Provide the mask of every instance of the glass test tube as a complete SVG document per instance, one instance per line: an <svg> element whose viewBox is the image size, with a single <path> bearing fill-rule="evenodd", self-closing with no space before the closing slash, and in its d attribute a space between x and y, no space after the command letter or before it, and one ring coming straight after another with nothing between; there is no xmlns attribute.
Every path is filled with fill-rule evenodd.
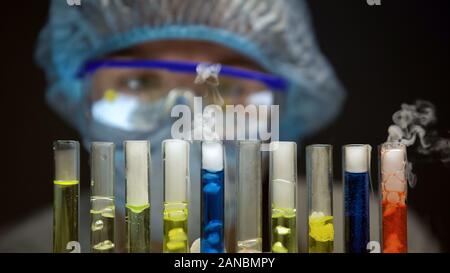
<svg viewBox="0 0 450 273"><path fill-rule="evenodd" d="M203 141L201 147L202 153L201 186L202 190L201 195L201 253L220 253L224 252L224 205L225 207L224 198L224 148L222 143L218 141Z"/></svg>
<svg viewBox="0 0 450 273"><path fill-rule="evenodd" d="M298 249L296 226L296 194L297 172L297 146L295 142L272 142L270 156L270 181L272 209L271 212L271 248L273 253L296 253Z"/></svg>
<svg viewBox="0 0 450 273"><path fill-rule="evenodd" d="M90 236L91 246L91 251L95 253L107 253L114 252L115 246L114 241L115 211L114 190L115 178L114 159L115 147L113 143L109 142L93 142L91 146L91 196L90 200L91 204L90 214L91 226Z"/></svg>
<svg viewBox="0 0 450 273"><path fill-rule="evenodd" d="M344 241L345 251L349 253L363 253L367 252L366 248L370 239L369 212L370 162L371 146L366 144L352 144L343 146L343 166L344 188L344 232L345 236Z"/></svg>
<svg viewBox="0 0 450 273"><path fill-rule="evenodd" d="M149 141L124 141L125 153L126 185L126 223L127 245L127 251L130 253L145 253L150 252L150 216L149 193L149 185L150 145Z"/></svg>
<svg viewBox="0 0 450 273"><path fill-rule="evenodd" d="M53 252L58 253L70 252L73 249L67 244L70 242L78 242L79 240L79 178L79 144L77 141L63 140L58 140L53 143L55 166L54 189L53 218Z"/></svg>
<svg viewBox="0 0 450 273"><path fill-rule="evenodd" d="M329 253L333 252L334 233L333 214L333 194L332 185L333 181L332 158L332 145L326 145L318 144L316 145L311 145L306 148L306 162L307 166L306 171L308 190L308 251L311 253Z"/></svg>
<svg viewBox="0 0 450 273"><path fill-rule="evenodd" d="M407 251L407 183L406 168L407 158L406 145L399 143L385 143L380 146L380 155L379 159L380 173L381 200L382 216L381 215L382 226L381 230L382 234L383 253L406 253Z"/></svg>
<svg viewBox="0 0 450 273"><path fill-rule="evenodd" d="M187 253L189 248L188 235L188 200L189 178L189 142L176 139L164 140L162 144L163 158L164 188L164 228L163 249L164 253Z"/></svg>
<svg viewBox="0 0 450 273"><path fill-rule="evenodd" d="M242 141L238 143L238 183L237 224L237 248L239 253L258 253L262 252L262 197L261 162L260 141Z"/></svg>

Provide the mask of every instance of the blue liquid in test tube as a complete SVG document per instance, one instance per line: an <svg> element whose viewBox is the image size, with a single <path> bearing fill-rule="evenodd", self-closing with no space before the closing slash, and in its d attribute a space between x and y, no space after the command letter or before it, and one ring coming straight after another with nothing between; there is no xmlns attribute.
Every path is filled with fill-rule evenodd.
<svg viewBox="0 0 450 273"><path fill-rule="evenodd" d="M208 142L206 143L202 143L202 160L201 183L202 192L201 193L201 253L220 253L224 252L224 179L223 156L223 147L221 143L217 142Z"/></svg>
<svg viewBox="0 0 450 273"><path fill-rule="evenodd" d="M344 204L345 208L344 212L345 230L345 252L350 253L363 253L367 252L367 245L370 241L369 204L370 170L370 153L371 149L369 145L348 145L344 147Z"/></svg>
<svg viewBox="0 0 450 273"><path fill-rule="evenodd" d="M355 173L345 172L345 228L345 237L346 251L352 253L361 253L366 252L366 247L369 240L369 173Z"/></svg>

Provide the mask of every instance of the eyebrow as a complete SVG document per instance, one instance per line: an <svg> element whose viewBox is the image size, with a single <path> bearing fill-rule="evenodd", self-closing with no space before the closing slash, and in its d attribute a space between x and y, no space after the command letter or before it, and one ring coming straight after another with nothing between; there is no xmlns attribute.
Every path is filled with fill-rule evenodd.
<svg viewBox="0 0 450 273"><path fill-rule="evenodd" d="M141 55L138 50L135 50L132 46L131 48L127 48L116 51L113 52L105 56L108 57L128 57L132 56Z"/></svg>

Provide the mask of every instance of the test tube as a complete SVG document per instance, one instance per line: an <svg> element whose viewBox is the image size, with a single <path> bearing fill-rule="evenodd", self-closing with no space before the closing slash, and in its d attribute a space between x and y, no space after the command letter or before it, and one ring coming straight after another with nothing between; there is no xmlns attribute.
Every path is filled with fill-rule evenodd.
<svg viewBox="0 0 450 273"><path fill-rule="evenodd" d="M91 146L91 196L90 200L91 204L90 214L91 226L90 237L91 245L91 251L95 253L107 253L114 252L115 247L114 240L115 212L114 189L115 178L114 175L114 159L115 147L113 143L109 142L93 142Z"/></svg>
<svg viewBox="0 0 450 273"><path fill-rule="evenodd" d="M126 223L127 245L127 251L130 253L145 253L150 252L150 216L149 193L149 176L150 154L150 143L147 141L124 141L125 153L126 185Z"/></svg>
<svg viewBox="0 0 450 273"><path fill-rule="evenodd" d="M202 154L201 181L201 253L224 253L224 248L224 185L224 148L222 143L218 141L203 141L201 147Z"/></svg>
<svg viewBox="0 0 450 273"><path fill-rule="evenodd" d="M163 249L164 253L188 253L188 200L189 178L189 142L176 139L164 140L162 144L163 158L164 188L164 205L163 222L164 228Z"/></svg>
<svg viewBox="0 0 450 273"><path fill-rule="evenodd" d="M334 234L333 213L333 192L332 188L333 180L332 157L332 145L317 144L306 147L306 160L307 166L306 171L308 191L308 249L309 253L333 253Z"/></svg>
<svg viewBox="0 0 450 273"><path fill-rule="evenodd" d="M260 141L242 141L238 143L238 178L237 229L237 248L239 253L262 253L262 193L261 189L262 185L261 174L261 162Z"/></svg>
<svg viewBox="0 0 450 273"><path fill-rule="evenodd" d="M271 248L273 253L296 253L298 250L298 246L296 230L296 200L297 166L297 146L295 142L272 142L270 156L270 184L272 208L271 213Z"/></svg>
<svg viewBox="0 0 450 273"><path fill-rule="evenodd" d="M343 146L343 166L344 188L344 231L345 236L344 241L345 251L349 253L363 253L367 252L366 248L370 238L369 219L369 205L370 171L370 162L371 146L366 144L352 144Z"/></svg>
<svg viewBox="0 0 450 273"><path fill-rule="evenodd" d="M79 144L77 141L65 140L58 140L53 143L55 166L54 189L53 218L53 252L60 253L71 252L72 249L69 243L78 243L79 239L79 151Z"/></svg>
<svg viewBox="0 0 450 273"><path fill-rule="evenodd" d="M384 253L407 253L407 247L407 178L406 173L407 153L405 144L388 142L381 145L379 149L380 155L379 159L380 173L381 201L382 215L381 219L382 223L382 244Z"/></svg>

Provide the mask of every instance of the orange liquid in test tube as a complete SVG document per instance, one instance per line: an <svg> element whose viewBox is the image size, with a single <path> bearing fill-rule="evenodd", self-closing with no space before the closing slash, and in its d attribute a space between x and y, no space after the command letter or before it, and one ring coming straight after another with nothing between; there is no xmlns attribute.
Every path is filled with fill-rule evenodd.
<svg viewBox="0 0 450 273"><path fill-rule="evenodd" d="M383 253L407 253L407 205L406 201L407 193L407 181L405 172L406 160L406 148L403 144L397 143L386 143L382 145L380 154L381 166L381 179L382 209L382 227Z"/></svg>

